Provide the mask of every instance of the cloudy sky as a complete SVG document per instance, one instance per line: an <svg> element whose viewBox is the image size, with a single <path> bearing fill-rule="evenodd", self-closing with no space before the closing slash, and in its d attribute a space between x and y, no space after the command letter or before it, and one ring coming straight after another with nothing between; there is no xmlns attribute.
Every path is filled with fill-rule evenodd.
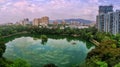
<svg viewBox="0 0 120 67"><path fill-rule="evenodd" d="M120 9L120 0L0 0L0 23L14 22L22 20L24 18L29 18L31 20L34 18L38 18L43 16L47 16L51 18L49 19L56 19L73 18L81 18L95 21L96 16L98 11L98 6L101 5L107 5L111 4L113 5L115 9Z"/></svg>

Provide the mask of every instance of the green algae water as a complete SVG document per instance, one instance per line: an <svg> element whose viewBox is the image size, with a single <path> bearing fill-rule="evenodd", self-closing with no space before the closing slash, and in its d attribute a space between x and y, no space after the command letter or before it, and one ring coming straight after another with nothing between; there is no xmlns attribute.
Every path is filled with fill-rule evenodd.
<svg viewBox="0 0 120 67"><path fill-rule="evenodd" d="M87 43L79 40L72 40L68 41L66 38L60 39L56 39L48 38L48 40L44 42L40 39L36 39L32 37L20 37L8 42L8 43L4 44L6 45L6 50L3 56L7 59L11 60L20 59L20 58L25 60L30 64L31 64L32 67L43 67L43 65L47 64L52 63L59 67L73 67L74 65L83 63L85 61L87 54L90 50L94 48L94 46L92 46L89 48L87 48L86 44Z"/></svg>

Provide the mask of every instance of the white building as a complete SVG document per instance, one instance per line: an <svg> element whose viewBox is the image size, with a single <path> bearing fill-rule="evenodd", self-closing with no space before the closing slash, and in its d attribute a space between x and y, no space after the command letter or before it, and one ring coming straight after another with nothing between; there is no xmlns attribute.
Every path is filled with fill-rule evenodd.
<svg viewBox="0 0 120 67"><path fill-rule="evenodd" d="M120 33L120 10L116 10L114 13L112 6L111 5L109 6L105 6L99 7L99 14L97 16L97 25L98 31L104 32L108 32L114 34ZM103 8L104 8L104 9L103 10Z"/></svg>
<svg viewBox="0 0 120 67"><path fill-rule="evenodd" d="M114 34L120 33L120 10L116 10L115 12L111 12L100 14L97 16L98 30L101 31L108 32Z"/></svg>
<svg viewBox="0 0 120 67"><path fill-rule="evenodd" d="M117 11L113 13L113 34L120 33L120 10L115 10Z"/></svg>

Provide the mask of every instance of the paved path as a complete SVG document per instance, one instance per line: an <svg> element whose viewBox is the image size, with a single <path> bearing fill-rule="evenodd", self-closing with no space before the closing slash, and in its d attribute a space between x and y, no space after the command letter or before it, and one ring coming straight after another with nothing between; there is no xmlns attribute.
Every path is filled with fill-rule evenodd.
<svg viewBox="0 0 120 67"><path fill-rule="evenodd" d="M99 46L100 43L93 39L89 41L91 42L97 46Z"/></svg>
<svg viewBox="0 0 120 67"><path fill-rule="evenodd" d="M13 34L12 34L5 36L0 37L3 38L13 36L19 34L24 34L29 32L25 31L22 31L24 32L20 32Z"/></svg>

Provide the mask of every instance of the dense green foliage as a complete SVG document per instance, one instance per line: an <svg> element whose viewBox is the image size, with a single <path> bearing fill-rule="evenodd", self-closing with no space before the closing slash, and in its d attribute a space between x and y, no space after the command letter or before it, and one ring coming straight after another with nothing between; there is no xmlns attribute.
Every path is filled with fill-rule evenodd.
<svg viewBox="0 0 120 67"><path fill-rule="evenodd" d="M47 40L48 39L46 35L41 35L41 39L43 40Z"/></svg>
<svg viewBox="0 0 120 67"><path fill-rule="evenodd" d="M120 63L119 63L114 66L115 67L120 67Z"/></svg>
<svg viewBox="0 0 120 67"><path fill-rule="evenodd" d="M29 64L25 61L21 59L18 59L14 61L13 64L12 64L7 67L31 67L30 64Z"/></svg>
<svg viewBox="0 0 120 67"><path fill-rule="evenodd" d="M0 67L7 67L9 62L3 57L2 56L5 51L6 47L4 42L0 42Z"/></svg>
<svg viewBox="0 0 120 67"><path fill-rule="evenodd" d="M46 35L41 35L42 42L41 42L43 45L47 42L48 38Z"/></svg>
<svg viewBox="0 0 120 67"><path fill-rule="evenodd" d="M67 28L63 29L55 28L52 29L46 28L32 27L31 27L29 32L31 32L33 34L45 34L58 35L68 35L75 36L73 35L78 36L80 36L81 39L85 39L88 40L92 38L93 38L93 34L94 36L97 30L95 27L88 28L82 29L77 29Z"/></svg>
<svg viewBox="0 0 120 67"><path fill-rule="evenodd" d="M5 47L4 42L0 42L0 56L1 58L4 52L5 52L6 46Z"/></svg>
<svg viewBox="0 0 120 67"><path fill-rule="evenodd" d="M96 32L94 36L93 35L93 39L99 42L100 43L99 46L94 49L90 52L88 53L87 58L87 65L89 65L91 67L112 67L116 65L120 62L120 47L119 49L120 45L120 34L113 35L109 33L101 32ZM96 62L102 62L101 65ZM103 66L104 65L106 66Z"/></svg>
<svg viewBox="0 0 120 67"><path fill-rule="evenodd" d="M88 52L87 62L90 67L91 64L91 67L96 66L97 67L101 66L97 63L95 62L104 62L104 63L109 65L103 66L101 67L112 67L119 63L120 61L120 50L119 46L120 44L118 42L120 37L117 36L119 35L114 36L116 35L111 35L99 33L98 35L99 35L96 40L98 39L99 43L100 42L99 46L94 49L89 53ZM103 63L102 65L104 65Z"/></svg>
<svg viewBox="0 0 120 67"><path fill-rule="evenodd" d="M2 36L6 36L20 32L24 31L28 31L29 28L26 26L16 25L12 25L10 26L0 26L0 38Z"/></svg>

